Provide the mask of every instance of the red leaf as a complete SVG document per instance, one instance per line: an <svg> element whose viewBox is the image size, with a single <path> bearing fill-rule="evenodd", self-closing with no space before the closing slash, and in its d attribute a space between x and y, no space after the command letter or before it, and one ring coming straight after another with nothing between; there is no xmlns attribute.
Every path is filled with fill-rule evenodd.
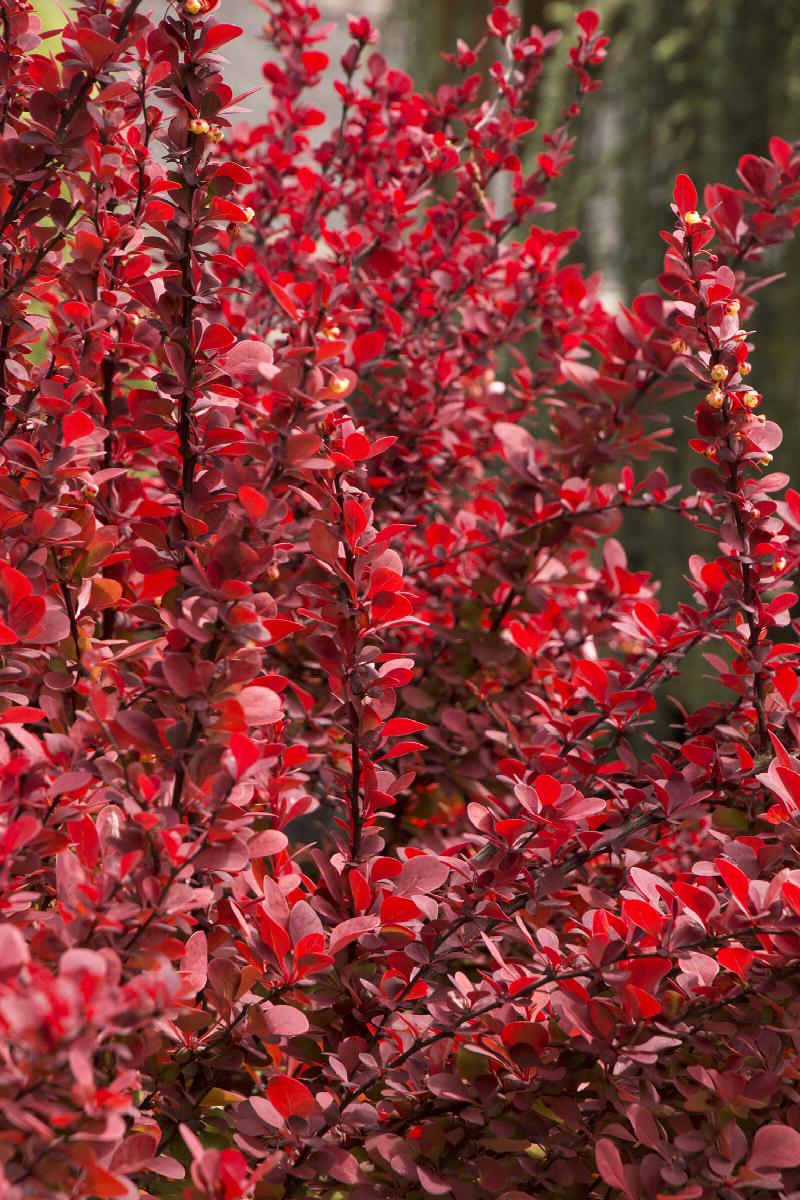
<svg viewBox="0 0 800 1200"><path fill-rule="evenodd" d="M21 931L11 924L5 923L0 926L0 979L4 979L17 973L29 960L29 952L26 940Z"/></svg>
<svg viewBox="0 0 800 1200"><path fill-rule="evenodd" d="M397 744L380 757L379 761L383 761L401 756L429 748L423 743L412 741L405 741Z"/></svg>
<svg viewBox="0 0 800 1200"><path fill-rule="evenodd" d="M252 686L244 688L237 696L236 700L240 707L247 723L254 726L258 726L273 723L280 719L282 711L282 704L279 696L274 691L265 687Z"/></svg>
<svg viewBox="0 0 800 1200"><path fill-rule="evenodd" d="M303 52L302 59L303 67L309 75L315 75L324 71L329 64L329 57L324 52L311 50Z"/></svg>
<svg viewBox="0 0 800 1200"><path fill-rule="evenodd" d="M800 886L789 879L782 883L782 892L785 899L789 906L796 915L800 916Z"/></svg>
<svg viewBox="0 0 800 1200"><path fill-rule="evenodd" d="M659 937L667 919L653 907L645 901L633 898L623 900L622 908L624 915L634 924L655 937Z"/></svg>
<svg viewBox="0 0 800 1200"><path fill-rule="evenodd" d="M514 1021L509 1023L504 1027L501 1039L504 1044L510 1046L522 1044L527 1045L540 1052L549 1041L547 1029L543 1022Z"/></svg>
<svg viewBox="0 0 800 1200"><path fill-rule="evenodd" d="M344 501L343 506L346 536L350 545L354 545L357 540L367 527L369 520L368 515L363 506L353 499L348 497Z"/></svg>
<svg viewBox="0 0 800 1200"><path fill-rule="evenodd" d="M677 177L674 189L674 201L679 213L683 216L688 212L696 210L698 199L697 192L690 178L686 174L681 174Z"/></svg>
<svg viewBox="0 0 800 1200"><path fill-rule="evenodd" d="M576 17L576 21L587 38L591 37L600 24L600 15L594 10L588 9L583 11Z"/></svg>
<svg viewBox="0 0 800 1200"><path fill-rule="evenodd" d="M152 200L147 203L144 212L144 221L151 224L157 224L169 221L175 216L175 210L173 206L161 200Z"/></svg>
<svg viewBox="0 0 800 1200"><path fill-rule="evenodd" d="M249 217L245 209L241 206L223 197L216 196L211 199L210 214L213 219L237 223L248 223Z"/></svg>
<svg viewBox="0 0 800 1200"><path fill-rule="evenodd" d="M427 724L408 718L396 717L387 721L382 730L382 738L409 734L426 730L429 728Z"/></svg>
<svg viewBox="0 0 800 1200"><path fill-rule="evenodd" d="M204 331L199 344L200 351L229 350L236 342L236 337L227 327L219 324L210 324Z"/></svg>
<svg viewBox="0 0 800 1200"><path fill-rule="evenodd" d="M256 339L247 339L238 343L224 355L224 366L229 372L246 378L262 374L262 368L270 367L274 359L274 354L270 346L264 342Z"/></svg>
<svg viewBox="0 0 800 1200"><path fill-rule="evenodd" d="M248 485L244 485L238 489L238 498L251 520L255 522L267 512L269 506L266 497L254 488Z"/></svg>
<svg viewBox="0 0 800 1200"><path fill-rule="evenodd" d="M733 863L725 859L717 858L714 864L740 906L744 911L748 913L749 887L750 881L743 871Z"/></svg>
<svg viewBox="0 0 800 1200"><path fill-rule="evenodd" d="M405 897L393 896L387 896L381 906L380 918L383 923L392 922L403 922L415 919L421 915L421 911L413 901Z"/></svg>
<svg viewBox="0 0 800 1200"><path fill-rule="evenodd" d="M201 45L201 54L212 52L221 46L241 36L244 30L240 27L235 25L223 23L207 27Z"/></svg>
<svg viewBox="0 0 800 1200"><path fill-rule="evenodd" d="M755 958L754 953L742 947L726 947L719 950L716 960L724 967L736 974L744 981L747 975L748 970Z"/></svg>
<svg viewBox="0 0 800 1200"><path fill-rule="evenodd" d="M800 1167L800 1132L785 1124L772 1123L762 1126L755 1133L751 1155L747 1165L751 1169L769 1172Z"/></svg>
<svg viewBox="0 0 800 1200"><path fill-rule="evenodd" d="M284 851L288 844L288 838L281 830L261 830L255 834L248 845L248 853L251 858L261 858L272 857Z"/></svg>
<svg viewBox="0 0 800 1200"><path fill-rule="evenodd" d="M236 184L247 185L252 184L253 178L250 172L241 164L229 161L229 162L218 163L214 164L214 176L222 178L231 178Z"/></svg>
<svg viewBox="0 0 800 1200"><path fill-rule="evenodd" d="M77 411L64 417L62 424L65 445L70 445L79 440L91 435L95 429L94 423L89 415L82 411Z"/></svg>
<svg viewBox="0 0 800 1200"><path fill-rule="evenodd" d="M353 356L356 366L359 366L366 362L379 357L383 352L387 339L387 333L379 331L371 331L366 333L358 335L354 340L352 348Z"/></svg>
<svg viewBox="0 0 800 1200"><path fill-rule="evenodd" d="M625 985L625 990L628 998L630 1011L635 1019L647 1019L659 1015L661 1011L661 1006L659 1001L647 992L630 983Z"/></svg>
<svg viewBox="0 0 800 1200"><path fill-rule="evenodd" d="M269 287L272 295L284 310L293 320L298 321L300 318L300 313L288 292L281 286L273 281L269 281Z"/></svg>
<svg viewBox="0 0 800 1200"><path fill-rule="evenodd" d="M90 1194L101 1200L112 1200L117 1197L129 1196L129 1187L127 1182L108 1171L96 1162L91 1162L88 1168L88 1181L90 1185Z"/></svg>
<svg viewBox="0 0 800 1200"><path fill-rule="evenodd" d="M261 751L258 745L248 737L241 733L233 732L230 739L230 749L235 761L237 769L237 778L241 777L248 769L261 759Z"/></svg>
<svg viewBox="0 0 800 1200"><path fill-rule="evenodd" d="M262 1009L258 1029L258 1035L266 1040L271 1035L277 1038L298 1036L307 1032L309 1028L309 1022L307 1018L300 1010L289 1005L271 1005ZM270 1096L271 1101L276 1109L281 1110L274 1098Z"/></svg>
<svg viewBox="0 0 800 1200"><path fill-rule="evenodd" d="M20 706L6 709L0 716L0 724L21 724L37 722L45 718L46 714L44 710L37 707Z"/></svg>
<svg viewBox="0 0 800 1200"><path fill-rule="evenodd" d="M620 1190L625 1190L625 1181L621 1157L616 1147L609 1139L601 1138L596 1142L595 1157L598 1170L603 1180L608 1186Z"/></svg>
<svg viewBox="0 0 800 1200"><path fill-rule="evenodd" d="M330 936L329 950L331 954L335 954L346 946L356 940L364 933L374 930L380 923L377 915L352 918L341 923L334 928Z"/></svg>
<svg viewBox="0 0 800 1200"><path fill-rule="evenodd" d="M314 1109L315 1101L311 1091L300 1081L288 1076L278 1076L270 1079L267 1085L266 1091L268 1100L284 1119L289 1119L295 1117L307 1118Z"/></svg>

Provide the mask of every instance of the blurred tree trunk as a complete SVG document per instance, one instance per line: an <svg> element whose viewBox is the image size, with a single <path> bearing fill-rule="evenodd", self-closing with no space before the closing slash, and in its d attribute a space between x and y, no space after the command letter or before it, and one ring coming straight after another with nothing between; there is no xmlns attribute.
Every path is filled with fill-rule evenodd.
<svg viewBox="0 0 800 1200"><path fill-rule="evenodd" d="M391 36L402 43L406 67L414 77L417 87L422 90L432 90L452 77L450 68L442 58L442 53L454 50L458 37L470 44L476 43L482 35L489 9L487 0L472 0L468 5L461 5L449 0L405 0L392 6L389 21Z"/></svg>
<svg viewBox="0 0 800 1200"><path fill-rule="evenodd" d="M521 15L525 31L535 24L544 30L553 25L552 19L548 19L547 10L549 6L547 0L521 0Z"/></svg>

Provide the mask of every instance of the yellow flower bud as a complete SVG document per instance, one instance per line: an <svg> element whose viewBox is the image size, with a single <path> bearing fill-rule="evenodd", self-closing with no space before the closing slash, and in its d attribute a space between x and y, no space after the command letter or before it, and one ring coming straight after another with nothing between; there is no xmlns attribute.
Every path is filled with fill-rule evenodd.
<svg viewBox="0 0 800 1200"><path fill-rule="evenodd" d="M752 364L748 361L743 361L739 366L739 371L740 375L745 376L749 374L752 370Z"/></svg>
<svg viewBox="0 0 800 1200"><path fill-rule="evenodd" d="M712 380L719 382L726 380L728 377L728 370L723 364L717 363L711 369L711 376Z"/></svg>
<svg viewBox="0 0 800 1200"><path fill-rule="evenodd" d="M329 386L331 391L338 395L344 394L348 390L349 386L348 379L341 377L334 377L331 381Z"/></svg>
<svg viewBox="0 0 800 1200"><path fill-rule="evenodd" d="M184 11L187 15L194 16L203 11L204 6L202 0L185 0L184 6Z"/></svg>
<svg viewBox="0 0 800 1200"><path fill-rule="evenodd" d="M759 460L759 464L763 466L768 466L773 460L772 454L767 453Z"/></svg>
<svg viewBox="0 0 800 1200"><path fill-rule="evenodd" d="M687 349L686 343L678 337L671 342L671 348L674 353L679 354L684 353Z"/></svg>
<svg viewBox="0 0 800 1200"><path fill-rule="evenodd" d="M773 563L773 567L774 571L778 573L782 572L785 568L787 564L786 558L781 556L775 559Z"/></svg>
<svg viewBox="0 0 800 1200"><path fill-rule="evenodd" d="M712 446L708 446L703 452L706 458L713 460L716 456L716 448Z"/></svg>
<svg viewBox="0 0 800 1200"><path fill-rule="evenodd" d="M191 134L199 136L206 136L210 131L210 127L208 122L202 118L193 118L188 123L187 129Z"/></svg>
<svg viewBox="0 0 800 1200"><path fill-rule="evenodd" d="M706 395L706 402L711 408L718 409L722 408L724 401L724 396L722 392L719 388L715 388Z"/></svg>
<svg viewBox="0 0 800 1200"><path fill-rule="evenodd" d="M759 393L753 390L749 390L743 397L743 402L745 406L751 409L757 407L760 402L761 397L760 397Z"/></svg>
<svg viewBox="0 0 800 1200"><path fill-rule="evenodd" d="M251 207L247 207L243 210L245 215L245 223L250 223L254 219L255 215L255 210Z"/></svg>
<svg viewBox="0 0 800 1200"><path fill-rule="evenodd" d="M224 138L223 130L218 125L211 125L209 131L209 140L216 144L222 142Z"/></svg>
<svg viewBox="0 0 800 1200"><path fill-rule="evenodd" d="M696 210L692 210L683 215L685 224L690 226L698 224L703 220L700 215Z"/></svg>
<svg viewBox="0 0 800 1200"><path fill-rule="evenodd" d="M728 302L725 309L726 315L730 316L734 316L738 314L741 306L739 301L734 299Z"/></svg>

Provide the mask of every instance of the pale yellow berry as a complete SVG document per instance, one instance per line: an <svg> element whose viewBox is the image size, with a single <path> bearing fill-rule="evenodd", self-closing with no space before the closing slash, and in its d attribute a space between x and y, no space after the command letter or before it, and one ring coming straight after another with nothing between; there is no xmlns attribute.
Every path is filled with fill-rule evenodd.
<svg viewBox="0 0 800 1200"><path fill-rule="evenodd" d="M751 409L757 407L760 402L761 397L760 397L759 393L753 390L749 390L743 397L743 402L745 406Z"/></svg>
<svg viewBox="0 0 800 1200"><path fill-rule="evenodd" d="M185 0L184 6L184 11L187 15L194 16L203 11L204 6L201 0Z"/></svg>
<svg viewBox="0 0 800 1200"><path fill-rule="evenodd" d="M699 213L695 210L691 210L684 215L684 220L685 224L691 226L700 223L702 219Z"/></svg>
<svg viewBox="0 0 800 1200"><path fill-rule="evenodd" d="M711 379L720 383L728 378L728 370L722 363L717 363L711 369Z"/></svg>
<svg viewBox="0 0 800 1200"><path fill-rule="evenodd" d="M349 386L348 380L342 377L335 377L331 380L330 389L334 394L339 395L343 394L348 390Z"/></svg>
<svg viewBox="0 0 800 1200"><path fill-rule="evenodd" d="M191 134L199 136L204 136L208 134L210 130L209 124L205 119L199 118L193 118L188 123L187 129Z"/></svg>

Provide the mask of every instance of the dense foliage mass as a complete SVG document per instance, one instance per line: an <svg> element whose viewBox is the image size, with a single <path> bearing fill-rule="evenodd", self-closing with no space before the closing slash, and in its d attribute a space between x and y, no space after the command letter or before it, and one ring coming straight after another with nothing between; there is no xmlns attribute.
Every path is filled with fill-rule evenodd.
<svg viewBox="0 0 800 1200"><path fill-rule="evenodd" d="M522 1200L526 1197L715 1200L800 1195L800 760L794 757L800 702L790 583L800 556L800 497L770 465L781 435L750 374L757 264L800 220L800 149L773 138L768 156L741 159L738 186L677 184L660 291L609 313L592 278L567 258L578 234L552 227L548 187L569 163L573 124L606 50L594 12L582 13L568 63L577 92L560 128L539 132L529 113L556 36L523 31L505 3L491 5L484 42L451 55L452 82L426 97L376 52L370 22L353 17L339 85L342 117L330 132L308 94L328 64L314 4L276 0L265 27L272 104L262 124L241 125L219 51L241 31L216 20L218 0L184 0L156 21L134 0L81 4L55 42L43 40L27 0L0 0L0 538L0 838L0 1197L118 1197ZM658 607L658 581L628 566L623 545L627 512L661 510L704 531L707 553L688 562L686 599L674 613ZM693 414L698 465L687 490L671 483L654 458ZM713 698L693 713L669 709L669 680L688 670L713 676Z"/></svg>

